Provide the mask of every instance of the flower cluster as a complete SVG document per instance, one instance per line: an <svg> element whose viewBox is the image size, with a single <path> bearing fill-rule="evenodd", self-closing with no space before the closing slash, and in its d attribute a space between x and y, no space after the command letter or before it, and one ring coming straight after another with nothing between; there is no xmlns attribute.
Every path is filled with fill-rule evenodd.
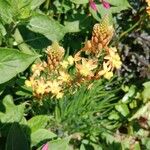
<svg viewBox="0 0 150 150"><path fill-rule="evenodd" d="M56 97L57 99L62 98L65 92L69 90L73 89L73 87L78 86L84 82L88 82L90 86L91 82L92 81L103 77L109 80L113 75L113 71L120 68L122 63L115 47L108 47L108 45L111 40L113 36L114 31L113 26L109 24L107 16L105 20L104 18L101 23L94 25L92 34L92 38L86 42L84 47L73 56L64 57L65 52L63 47L61 47L56 41L50 46L46 49L47 57L47 61L40 62L32 65L32 74L29 79L25 81L26 87L32 87L33 95L39 98L41 98L46 95L51 95L51 97Z"/></svg>
<svg viewBox="0 0 150 150"><path fill-rule="evenodd" d="M150 16L150 0L146 0L147 5L148 5L146 9L147 12Z"/></svg>
<svg viewBox="0 0 150 150"><path fill-rule="evenodd" d="M103 19L102 23L98 24L95 24L93 29L92 38L86 42L84 47L78 53L84 52L93 60L94 68L95 66L95 62L97 62L97 68L95 74L94 73L95 78L99 78L102 76L107 79L109 80L113 75L113 71L114 69L118 69L120 68L122 63L115 47L108 47L108 45L112 38L114 33L114 30L112 25L109 25L109 19L106 17L107 18ZM103 59L102 65L98 64L98 63L101 58ZM88 67L89 69L91 68L89 67Z"/></svg>
<svg viewBox="0 0 150 150"><path fill-rule="evenodd" d="M63 47L59 46L60 45L56 42L55 42L50 46L48 47L46 51L47 55L47 62L40 62L32 65L32 76L28 79L30 80L26 80L25 83L27 87L31 87L33 91L33 95L40 98L44 96L44 95L51 94L52 97L61 98L62 98L64 93L63 92L68 85L69 85L71 81L71 77L68 73L67 67L68 69L68 67L73 65L74 61L72 56L70 56L66 59L68 60L62 60L62 59L64 55L64 51Z"/></svg>

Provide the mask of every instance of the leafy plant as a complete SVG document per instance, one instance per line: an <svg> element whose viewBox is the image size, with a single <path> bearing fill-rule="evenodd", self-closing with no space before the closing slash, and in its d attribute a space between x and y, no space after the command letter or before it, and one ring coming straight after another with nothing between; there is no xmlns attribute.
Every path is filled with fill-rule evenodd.
<svg viewBox="0 0 150 150"><path fill-rule="evenodd" d="M149 97L150 87L149 78L150 74L149 55L150 42L149 33L149 28L150 4L149 0L70 0L0 0L0 149L13 150L46 150L51 149L58 150L62 149L67 150L117 150L134 149L136 150L149 149L150 145L150 119L149 115L150 109Z"/></svg>

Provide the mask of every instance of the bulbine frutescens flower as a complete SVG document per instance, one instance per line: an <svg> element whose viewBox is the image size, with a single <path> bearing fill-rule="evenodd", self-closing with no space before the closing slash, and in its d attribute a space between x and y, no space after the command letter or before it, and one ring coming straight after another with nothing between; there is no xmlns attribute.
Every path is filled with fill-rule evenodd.
<svg viewBox="0 0 150 150"><path fill-rule="evenodd" d="M113 36L114 31L113 26L109 24L107 16L101 23L94 25L92 34L92 38L86 42L84 47L73 56L64 57L65 52L63 47L61 47L56 41L50 46L46 49L47 57L47 62L43 61L33 64L31 70L32 73L29 79L25 81L26 86L32 88L33 94L36 97L41 99L45 96L51 96L52 98L61 99L69 89L73 89L80 85L84 82L91 84L93 80L96 80L103 77L109 80L113 75L114 70L120 68L122 63L115 47L110 47L108 46Z"/></svg>
<svg viewBox="0 0 150 150"><path fill-rule="evenodd" d="M150 0L146 0L147 5L146 10L146 11L148 14L149 16L150 14Z"/></svg>

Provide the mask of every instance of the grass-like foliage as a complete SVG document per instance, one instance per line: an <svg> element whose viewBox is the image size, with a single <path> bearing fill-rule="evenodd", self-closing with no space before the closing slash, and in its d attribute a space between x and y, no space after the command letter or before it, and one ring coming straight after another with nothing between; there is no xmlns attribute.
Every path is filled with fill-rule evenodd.
<svg viewBox="0 0 150 150"><path fill-rule="evenodd" d="M0 150L150 150L150 111L150 66L149 61L150 51L150 0L0 0Z"/></svg>

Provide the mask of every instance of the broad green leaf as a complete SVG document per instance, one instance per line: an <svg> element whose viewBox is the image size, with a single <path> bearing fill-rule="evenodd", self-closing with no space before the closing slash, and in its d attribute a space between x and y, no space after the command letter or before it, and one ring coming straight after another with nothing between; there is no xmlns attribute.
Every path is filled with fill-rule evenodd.
<svg viewBox="0 0 150 150"><path fill-rule="evenodd" d="M0 32L4 37L7 33L6 30L2 23L0 23Z"/></svg>
<svg viewBox="0 0 150 150"><path fill-rule="evenodd" d="M150 100L150 81L148 82L147 82L143 84L144 88L143 92L142 93L143 101L146 102L149 100Z"/></svg>
<svg viewBox="0 0 150 150"><path fill-rule="evenodd" d="M149 116L150 110L150 102L149 102L140 108L139 109L129 120L130 121L134 119L137 119L141 117L142 116Z"/></svg>
<svg viewBox="0 0 150 150"><path fill-rule="evenodd" d="M31 0L8 0L6 1L10 4L12 12L13 17L15 20L19 20L24 19L30 17L30 10L31 12L30 7Z"/></svg>
<svg viewBox="0 0 150 150"><path fill-rule="evenodd" d="M127 9L129 8L124 5L115 6L115 5L110 7L109 9L104 8L102 4L99 4L97 5L98 11L102 17L109 14L110 15L116 13L118 13L123 10Z"/></svg>
<svg viewBox="0 0 150 150"><path fill-rule="evenodd" d="M127 105L125 104L119 104L115 106L116 110L122 114L123 116L127 116L129 114L129 110Z"/></svg>
<svg viewBox="0 0 150 150"><path fill-rule="evenodd" d="M137 101L136 100L132 100L132 101L129 105L131 109L133 109L137 107Z"/></svg>
<svg viewBox="0 0 150 150"><path fill-rule="evenodd" d="M13 21L12 16L12 12L11 7L7 1L5 0L0 0L0 17L2 20L3 21L6 23L11 23Z"/></svg>
<svg viewBox="0 0 150 150"><path fill-rule="evenodd" d="M81 144L80 149L81 150L86 150L85 146L83 145L85 144Z"/></svg>
<svg viewBox="0 0 150 150"><path fill-rule="evenodd" d="M45 128L45 126L46 126L49 119L49 117L45 115L39 115L37 116L36 116L32 118L28 121L28 125L30 128L32 133L33 132L34 132L38 130L39 129Z"/></svg>
<svg viewBox="0 0 150 150"><path fill-rule="evenodd" d="M148 137L143 137L142 140L142 144L145 145L146 149L146 150L150 150L150 138Z"/></svg>
<svg viewBox="0 0 150 150"><path fill-rule="evenodd" d="M28 68L28 67L35 59L39 57L40 56L35 55L31 55L20 52L18 50L14 49L0 48L0 84L1 84L9 80L14 77L19 73L23 71Z"/></svg>
<svg viewBox="0 0 150 150"><path fill-rule="evenodd" d="M79 20L75 20L77 21L68 22L70 21L66 22L65 23L65 29L69 32L79 32L80 30L80 24Z"/></svg>
<svg viewBox="0 0 150 150"><path fill-rule="evenodd" d="M126 8L131 7L128 1L129 0L109 0L109 3L114 6L122 7Z"/></svg>
<svg viewBox="0 0 150 150"><path fill-rule="evenodd" d="M58 41L62 39L66 33L67 31L66 32L65 27L58 22L53 19L48 17L44 15L35 15L37 16L33 16L30 21L28 25L28 28L32 31L38 33L39 33L45 36L52 41Z"/></svg>
<svg viewBox="0 0 150 150"><path fill-rule="evenodd" d="M135 92L136 86L134 85L132 85L129 90L128 93L130 98L131 97L135 94Z"/></svg>
<svg viewBox="0 0 150 150"><path fill-rule="evenodd" d="M99 14L98 15L97 11L94 11L90 6L89 10L92 15L96 20L100 22L101 18Z"/></svg>
<svg viewBox="0 0 150 150"><path fill-rule="evenodd" d="M102 4L98 4L97 7L98 11L101 16L102 17L109 14L109 16L112 12L111 13L111 8L109 9L104 8Z"/></svg>
<svg viewBox="0 0 150 150"><path fill-rule="evenodd" d="M130 99L129 96L129 94L127 92L123 97L121 101L124 103L128 103Z"/></svg>
<svg viewBox="0 0 150 150"><path fill-rule="evenodd" d="M137 140L134 144L134 150L141 150L141 147L139 142Z"/></svg>
<svg viewBox="0 0 150 150"><path fill-rule="evenodd" d="M14 104L12 96L8 95L1 101L0 106L0 121L1 123L5 123L20 122L22 119L24 114L25 104L16 105Z"/></svg>
<svg viewBox="0 0 150 150"><path fill-rule="evenodd" d="M32 133L31 134L31 146L35 146L40 143L46 140L49 140L57 136L57 135L50 131L45 129L40 129Z"/></svg>
<svg viewBox="0 0 150 150"><path fill-rule="evenodd" d="M70 137L67 137L67 138L55 140L48 142L49 149L56 150L69 150L69 145Z"/></svg>
<svg viewBox="0 0 150 150"><path fill-rule="evenodd" d="M43 3L46 1L44 0L32 0L31 3L31 9L33 10L38 7Z"/></svg>
<svg viewBox="0 0 150 150"><path fill-rule="evenodd" d="M6 142L6 146L5 150L29 150L30 148L29 149L29 144L19 124L16 123L12 124L12 125L8 134L7 140Z"/></svg>
<svg viewBox="0 0 150 150"><path fill-rule="evenodd" d="M76 4L85 4L89 2L89 0L69 0L72 2Z"/></svg>
<svg viewBox="0 0 150 150"><path fill-rule="evenodd" d="M118 112L114 111L112 111L109 116L109 119L112 120L118 120L120 118Z"/></svg>

